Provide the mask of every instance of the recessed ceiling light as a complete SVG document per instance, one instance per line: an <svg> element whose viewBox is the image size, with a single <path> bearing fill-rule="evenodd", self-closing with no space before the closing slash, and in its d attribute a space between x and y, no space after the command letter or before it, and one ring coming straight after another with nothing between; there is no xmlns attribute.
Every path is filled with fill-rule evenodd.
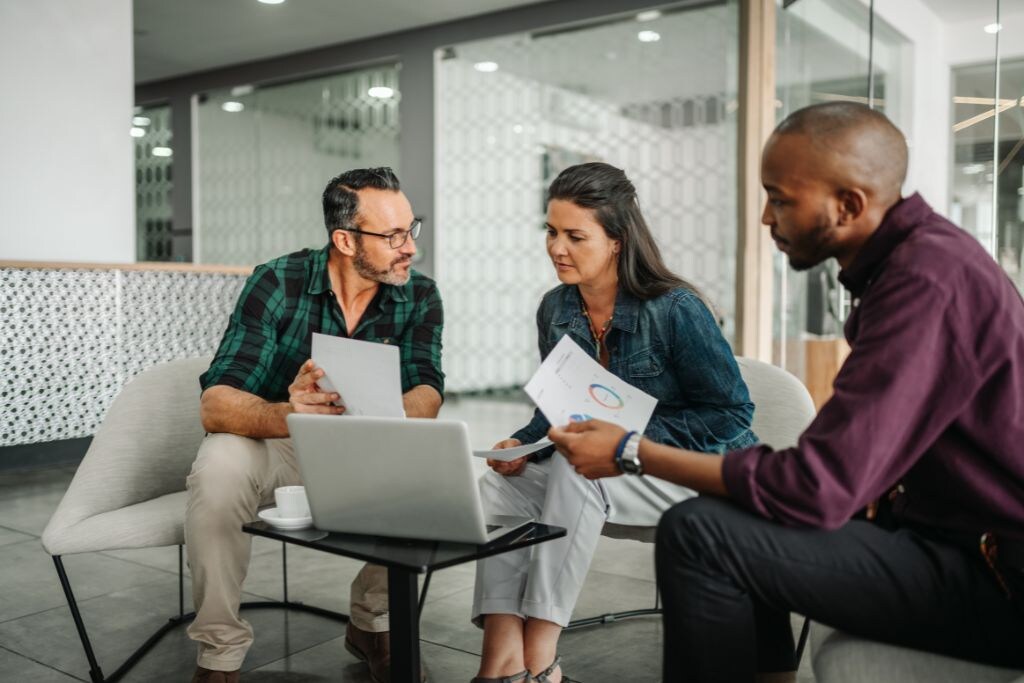
<svg viewBox="0 0 1024 683"><path fill-rule="evenodd" d="M662 16L660 11L656 10L649 10L638 13L636 16L637 21L643 22L650 21L660 18Z"/></svg>
<svg viewBox="0 0 1024 683"><path fill-rule="evenodd" d="M394 91L392 88L385 86L373 86L367 92L367 94L372 97L382 99L386 99L390 98L394 95Z"/></svg>
<svg viewBox="0 0 1024 683"><path fill-rule="evenodd" d="M650 43L659 41L661 38L660 34L654 31L646 30L640 31L637 35L637 37L641 42Z"/></svg>
<svg viewBox="0 0 1024 683"><path fill-rule="evenodd" d="M237 113L243 111L245 107L242 102L234 101L226 101L221 104L222 110L226 112L233 113Z"/></svg>
<svg viewBox="0 0 1024 683"><path fill-rule="evenodd" d="M148 126L151 122L150 118L143 116L134 116L132 119L132 124L135 126Z"/></svg>
<svg viewBox="0 0 1024 683"><path fill-rule="evenodd" d="M985 26L984 29L985 32L991 34L995 34L1002 30L1002 26L1000 23L992 23Z"/></svg>
<svg viewBox="0 0 1024 683"><path fill-rule="evenodd" d="M159 146L152 149L152 155L158 157L171 157L173 152L171 148Z"/></svg>
<svg viewBox="0 0 1024 683"><path fill-rule="evenodd" d="M138 127L132 127L130 130L130 135L135 138L139 138L144 137L146 133L145 129Z"/></svg>
<svg viewBox="0 0 1024 683"><path fill-rule="evenodd" d="M274 5L281 4L286 1L284 0L257 0L261 3L263 4Z"/></svg>
<svg viewBox="0 0 1024 683"><path fill-rule="evenodd" d="M497 71L499 69L499 65L495 62L491 61L482 61L474 64L474 69L480 72L488 73Z"/></svg>

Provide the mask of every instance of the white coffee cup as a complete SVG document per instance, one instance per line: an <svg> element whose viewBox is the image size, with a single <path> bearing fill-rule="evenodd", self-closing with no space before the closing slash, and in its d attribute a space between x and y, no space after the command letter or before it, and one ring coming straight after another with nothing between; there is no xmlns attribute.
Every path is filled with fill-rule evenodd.
<svg viewBox="0 0 1024 683"><path fill-rule="evenodd" d="M279 517L285 519L293 519L309 517L310 511L307 496L304 486L286 486L276 488L274 492L275 500Z"/></svg>

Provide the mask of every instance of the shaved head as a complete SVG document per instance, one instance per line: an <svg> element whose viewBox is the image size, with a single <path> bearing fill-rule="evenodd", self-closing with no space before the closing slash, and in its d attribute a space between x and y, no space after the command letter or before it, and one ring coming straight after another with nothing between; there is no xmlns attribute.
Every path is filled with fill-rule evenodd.
<svg viewBox="0 0 1024 683"><path fill-rule="evenodd" d="M899 202L907 168L907 146L903 135L885 116L861 104L846 102L830 102L807 107L791 114L777 127L767 142L762 158L761 177L768 197L762 217L779 249L788 255L791 266L799 270L809 268L830 258L836 258L842 268L848 266L866 241L882 222L889 209Z"/></svg>
<svg viewBox="0 0 1024 683"><path fill-rule="evenodd" d="M818 174L836 187L859 187L881 204L890 205L899 199L901 188L906 176L908 159L906 141L899 129L884 115L862 104L850 102L827 102L806 107L791 114L777 126L771 138L793 135L803 137L813 153L807 156Z"/></svg>

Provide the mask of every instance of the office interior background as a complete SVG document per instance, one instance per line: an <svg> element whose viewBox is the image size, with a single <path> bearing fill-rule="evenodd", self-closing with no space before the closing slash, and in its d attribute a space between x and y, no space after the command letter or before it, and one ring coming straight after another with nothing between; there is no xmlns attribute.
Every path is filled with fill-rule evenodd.
<svg viewBox="0 0 1024 683"><path fill-rule="evenodd" d="M436 279L445 302L444 364L451 398L517 404L516 419L529 410L517 391L537 368L534 314L541 294L557 282L544 251L544 190L561 169L582 161L603 160L626 169L669 265L708 294L736 353L775 363L805 381L819 406L843 357L842 326L848 307L833 263L795 274L759 224L758 150L775 123L802 105L831 100L863 101L885 112L907 135L911 164L905 192L916 192L978 239L1020 289L1024 284L1024 0L695 0L664 4L633 0L433 0L424 3L380 2L204 0L0 0L0 72L6 95L0 102L0 407L1 543L17 547L37 536L60 493L44 473L72 471L117 393L131 377L160 362L212 354L251 266L287 252L325 244L319 193L329 178L347 168L391 165L425 226L415 267ZM0 654L31 660L51 673L83 677L74 656L56 660L23 644L32 615L55 608L0 596ZM44 502L25 502L38 481Z"/></svg>

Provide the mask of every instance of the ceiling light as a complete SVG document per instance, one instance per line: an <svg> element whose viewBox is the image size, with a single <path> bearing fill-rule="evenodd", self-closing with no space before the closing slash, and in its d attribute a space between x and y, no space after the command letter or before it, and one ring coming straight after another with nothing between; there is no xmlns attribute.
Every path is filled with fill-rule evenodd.
<svg viewBox="0 0 1024 683"><path fill-rule="evenodd" d="M245 107L242 102L234 101L226 101L221 104L221 109L226 112L233 113L237 113L243 111Z"/></svg>
<svg viewBox="0 0 1024 683"><path fill-rule="evenodd" d="M130 130L130 135L135 138L139 138L144 137L146 133L145 129L138 127L132 127Z"/></svg>
<svg viewBox="0 0 1024 683"><path fill-rule="evenodd" d="M173 152L171 148L159 146L152 149L152 155L158 157L171 157Z"/></svg>
<svg viewBox="0 0 1024 683"><path fill-rule="evenodd" d="M367 94L372 97L382 99L387 99L393 97L395 91L391 88L386 86L373 86L367 92Z"/></svg>
<svg viewBox="0 0 1024 683"><path fill-rule="evenodd" d="M281 4L286 1L284 0L257 0L261 3L263 4L274 5Z"/></svg>
<svg viewBox="0 0 1024 683"><path fill-rule="evenodd" d="M132 124L135 126L148 126L151 122L150 118L143 116L134 116L132 119Z"/></svg>
<svg viewBox="0 0 1024 683"><path fill-rule="evenodd" d="M995 34L1001 31L1002 27L1001 23L992 23L985 26L984 29L985 32L991 34Z"/></svg>
<svg viewBox="0 0 1024 683"><path fill-rule="evenodd" d="M657 19L661 17L661 12L657 10L650 10L641 12L636 15L636 20L640 22L644 22L651 21Z"/></svg>
<svg viewBox="0 0 1024 683"><path fill-rule="evenodd" d="M661 37L660 34L654 31L646 30L640 31L637 35L637 37L641 42L650 43L659 41Z"/></svg>
<svg viewBox="0 0 1024 683"><path fill-rule="evenodd" d="M497 71L499 69L499 65L495 62L491 61L482 61L474 64L474 69L480 72L489 73Z"/></svg>

